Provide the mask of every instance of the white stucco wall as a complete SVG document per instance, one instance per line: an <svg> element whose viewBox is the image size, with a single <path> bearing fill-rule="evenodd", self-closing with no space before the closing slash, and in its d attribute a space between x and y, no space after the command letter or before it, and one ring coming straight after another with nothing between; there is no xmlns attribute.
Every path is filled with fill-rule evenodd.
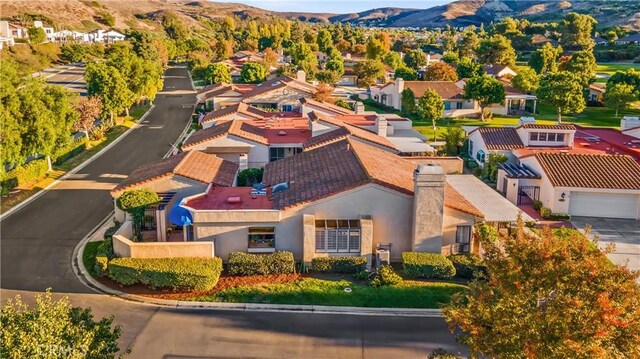
<svg viewBox="0 0 640 359"><path fill-rule="evenodd" d="M231 135L225 136L210 140L199 144L189 148L189 150L194 150L211 153L216 152L208 149L223 147L248 147L250 148L248 156L249 167L256 168L264 166L269 160L269 153L268 146Z"/></svg>

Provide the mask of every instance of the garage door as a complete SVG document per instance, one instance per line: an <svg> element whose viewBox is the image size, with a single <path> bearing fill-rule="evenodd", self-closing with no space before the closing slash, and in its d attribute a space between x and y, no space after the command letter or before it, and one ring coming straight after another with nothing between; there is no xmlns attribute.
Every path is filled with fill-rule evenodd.
<svg viewBox="0 0 640 359"><path fill-rule="evenodd" d="M620 194L577 192L571 192L570 198L569 213L574 216L583 216L600 217L636 219L639 204L638 195Z"/></svg>

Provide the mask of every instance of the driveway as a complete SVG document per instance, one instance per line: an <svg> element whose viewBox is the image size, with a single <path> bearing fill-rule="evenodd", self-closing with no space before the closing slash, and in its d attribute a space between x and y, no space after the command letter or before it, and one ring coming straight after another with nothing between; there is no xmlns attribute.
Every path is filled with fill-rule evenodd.
<svg viewBox="0 0 640 359"><path fill-rule="evenodd" d="M615 245L615 250L607 256L615 263L621 265L627 264L630 269L635 270L640 270L640 221L636 220L584 217L573 217L571 221L574 227L579 228L584 234L584 229L586 225L592 225L590 238L597 236L599 239L599 246L603 248L611 243Z"/></svg>

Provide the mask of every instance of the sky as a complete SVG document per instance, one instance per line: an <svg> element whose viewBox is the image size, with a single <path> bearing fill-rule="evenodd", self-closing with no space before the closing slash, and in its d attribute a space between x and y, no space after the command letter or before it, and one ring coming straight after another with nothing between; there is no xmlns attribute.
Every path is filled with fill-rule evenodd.
<svg viewBox="0 0 640 359"><path fill-rule="evenodd" d="M295 12L337 13L338 14L359 12L375 8L388 7L415 8L419 8L424 9L451 2L451 0L398 0L394 1L386 0L324 0L320 1L298 0L296 1L286 0L208 0L216 2L234 2L274 11Z"/></svg>

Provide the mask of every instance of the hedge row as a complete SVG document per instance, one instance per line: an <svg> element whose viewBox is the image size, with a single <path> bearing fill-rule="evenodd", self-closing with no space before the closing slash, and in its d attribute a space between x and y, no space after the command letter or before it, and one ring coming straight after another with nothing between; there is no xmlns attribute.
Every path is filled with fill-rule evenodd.
<svg viewBox="0 0 640 359"><path fill-rule="evenodd" d="M55 158L55 164L59 165L82 152L86 149L86 142L85 138L80 138L79 140L71 142L64 146L57 149L53 157Z"/></svg>
<svg viewBox="0 0 640 359"><path fill-rule="evenodd" d="M403 268L406 275L412 278L435 278L446 279L454 277L456 273L456 270L451 261L441 254L412 252L402 252L402 258Z"/></svg>
<svg viewBox="0 0 640 359"><path fill-rule="evenodd" d="M22 187L28 187L40 180L45 176L48 171L48 164L46 159L36 159L24 165L19 166L3 175L2 178L2 186L3 190L7 191L19 186Z"/></svg>
<svg viewBox="0 0 640 359"><path fill-rule="evenodd" d="M312 259L312 270L319 272L353 273L355 273L364 270L367 264L367 258L363 256L337 256L333 257L321 257Z"/></svg>
<svg viewBox="0 0 640 359"><path fill-rule="evenodd" d="M229 254L227 267L230 274L243 276L256 275L281 274L294 273L295 269L295 263L293 253L286 251L278 251L270 254L254 254L242 252L233 252Z"/></svg>
<svg viewBox="0 0 640 359"><path fill-rule="evenodd" d="M105 238L100 244L97 248L96 253L95 272L100 276L106 275L108 271L108 265L109 261L114 257L113 247L111 238Z"/></svg>
<svg viewBox="0 0 640 359"><path fill-rule="evenodd" d="M482 276L486 275L486 266L482 264L482 260L477 255L469 253L459 254L451 255L447 257L452 263L456 271L456 275L463 278L472 279L476 277Z"/></svg>
<svg viewBox="0 0 640 359"><path fill-rule="evenodd" d="M108 262L108 277L121 285L130 285L141 283L153 289L165 288L202 291L212 289L218 282L222 269L222 260L218 258L114 258Z"/></svg>

